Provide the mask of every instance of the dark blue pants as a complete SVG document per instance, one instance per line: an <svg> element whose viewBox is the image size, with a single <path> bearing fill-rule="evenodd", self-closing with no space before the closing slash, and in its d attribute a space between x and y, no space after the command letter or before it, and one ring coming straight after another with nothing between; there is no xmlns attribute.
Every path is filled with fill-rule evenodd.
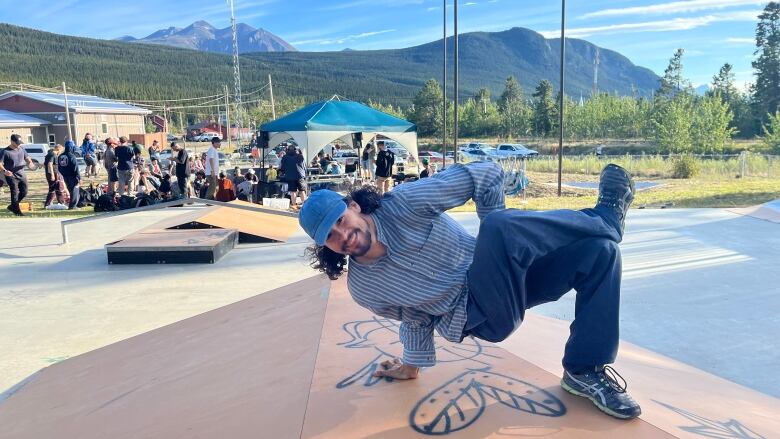
<svg viewBox="0 0 780 439"><path fill-rule="evenodd" d="M65 183L70 194L70 198L69 209L76 209L79 202L80 196L80 189L79 185L80 181L78 177L72 176L63 176Z"/></svg>
<svg viewBox="0 0 780 439"><path fill-rule="evenodd" d="M563 362L564 369L575 372L591 367L615 362L619 338L619 309L621 270L621 258L618 244L622 238L618 220L611 210L599 207L580 211L565 210L541 212L532 212L509 209L491 213L482 222L477 240L473 262L468 271L469 302L464 333L492 342L504 340L521 325L526 309L558 299L572 289L576 289L575 318L570 327L570 336L566 344Z"/></svg>

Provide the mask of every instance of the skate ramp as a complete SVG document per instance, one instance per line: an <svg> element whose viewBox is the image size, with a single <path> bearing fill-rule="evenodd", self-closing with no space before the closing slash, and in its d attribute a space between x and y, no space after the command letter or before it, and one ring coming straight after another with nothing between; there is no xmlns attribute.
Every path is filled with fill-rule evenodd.
<svg viewBox="0 0 780 439"><path fill-rule="evenodd" d="M291 212L268 208L264 209L259 205L238 200L233 200L230 204L256 208L264 211L251 211L220 206L212 206L190 212L152 224L148 229L197 229L210 228L235 229L239 231L239 243L286 242L298 228L297 215Z"/></svg>
<svg viewBox="0 0 780 439"><path fill-rule="evenodd" d="M780 435L779 401L623 342L617 368L629 381L631 394L642 402L644 412L640 420L620 421L602 414L586 400L567 394L559 388L559 360L568 331L565 322L532 317L501 347L471 339L455 345L436 337L439 365L423 371L417 380L395 381L371 377L382 361L400 355L397 323L371 315L352 301L342 280L335 283L316 277L143 334L45 368L20 386L0 406L0 420L5 438L73 437L150 438L406 438L436 436L459 438L500 437L598 438L771 438Z"/></svg>
<svg viewBox="0 0 780 439"><path fill-rule="evenodd" d="M780 223L780 199L755 206L744 208L738 208L730 209L732 212L776 223Z"/></svg>
<svg viewBox="0 0 780 439"><path fill-rule="evenodd" d="M238 240L238 230L224 229L198 230L153 230L147 229L132 234L118 241L106 244L107 259L109 264L152 264L215 263L235 247Z"/></svg>

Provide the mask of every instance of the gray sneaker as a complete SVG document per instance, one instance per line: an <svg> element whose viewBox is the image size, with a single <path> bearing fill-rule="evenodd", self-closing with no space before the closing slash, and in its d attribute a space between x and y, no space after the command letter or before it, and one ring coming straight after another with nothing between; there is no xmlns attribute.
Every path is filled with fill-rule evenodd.
<svg viewBox="0 0 780 439"><path fill-rule="evenodd" d="M572 394L590 399L600 410L611 416L622 419L632 419L638 417L641 413L641 409L637 402L626 393L627 386L625 381L612 367L604 366L583 373L575 374L565 371L561 383L562 388ZM622 385L617 382L618 377L622 381Z"/></svg>
<svg viewBox="0 0 780 439"><path fill-rule="evenodd" d="M635 187L634 182L630 174L623 168L614 164L608 164L602 171L600 175L599 188L599 194L597 205L611 209L615 214L619 222L621 235L624 229L625 218L628 210L634 199Z"/></svg>

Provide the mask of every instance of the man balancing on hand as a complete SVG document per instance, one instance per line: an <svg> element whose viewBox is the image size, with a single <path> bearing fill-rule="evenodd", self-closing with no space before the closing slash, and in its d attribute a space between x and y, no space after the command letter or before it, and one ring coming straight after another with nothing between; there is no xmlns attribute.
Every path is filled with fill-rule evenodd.
<svg viewBox="0 0 780 439"><path fill-rule="evenodd" d="M401 321L399 335L404 348L402 360L385 361L375 375L400 379L416 379L421 368L435 365L434 327L448 341L461 342L467 335L492 342L502 341L520 326L527 308L557 300L571 289L576 289L576 316L564 351L562 387L568 392L590 399L601 411L622 419L636 418L642 411L617 380L618 375L608 364L615 362L618 346L621 258L618 244L622 239L625 215L633 199L634 185L629 174L621 167L610 164L601 172L598 203L592 209L532 212L504 208L504 177L500 166L485 161L463 165L455 165L426 179L401 185L380 197L373 188L363 187L346 197L329 190L315 191L303 205L299 218L301 226L316 243L309 250L313 266L336 280L349 265L346 282L354 301L380 316ZM477 239L444 212L471 199L475 202L481 223Z"/></svg>

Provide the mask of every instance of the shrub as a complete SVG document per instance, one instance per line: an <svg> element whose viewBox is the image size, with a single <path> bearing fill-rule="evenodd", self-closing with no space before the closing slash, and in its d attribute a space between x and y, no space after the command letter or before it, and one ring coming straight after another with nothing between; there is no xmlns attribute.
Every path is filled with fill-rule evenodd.
<svg viewBox="0 0 780 439"><path fill-rule="evenodd" d="M681 155L673 160L672 169L672 178L677 179L688 179L694 177L699 173L699 164L693 156L689 155Z"/></svg>

